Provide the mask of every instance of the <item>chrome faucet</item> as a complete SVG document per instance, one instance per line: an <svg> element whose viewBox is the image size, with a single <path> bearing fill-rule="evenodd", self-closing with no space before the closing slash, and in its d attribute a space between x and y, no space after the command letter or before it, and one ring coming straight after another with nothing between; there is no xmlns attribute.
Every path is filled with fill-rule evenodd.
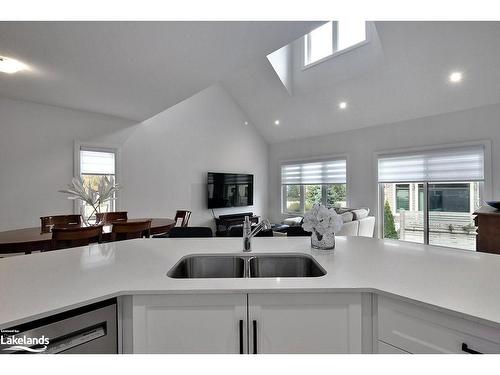
<svg viewBox="0 0 500 375"><path fill-rule="evenodd" d="M271 229L271 225L268 219L264 219L252 230L251 224L249 216L245 216L243 227L243 252L251 252L251 238L258 234L262 230L267 230Z"/></svg>

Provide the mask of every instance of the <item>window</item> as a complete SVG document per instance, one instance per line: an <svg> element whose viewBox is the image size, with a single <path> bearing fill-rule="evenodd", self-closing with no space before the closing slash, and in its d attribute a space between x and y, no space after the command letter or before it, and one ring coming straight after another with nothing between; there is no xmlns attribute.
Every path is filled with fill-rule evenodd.
<svg viewBox="0 0 500 375"><path fill-rule="evenodd" d="M79 161L80 159L79 171L85 186L89 185L96 190L100 182L106 175L112 183L116 183L116 150L93 149L81 147L79 151ZM115 211L115 200L110 200L99 207L102 212L106 212ZM90 205L80 202L80 211L85 213L86 217L90 217L94 215L93 209Z"/></svg>
<svg viewBox="0 0 500 375"><path fill-rule="evenodd" d="M470 208L470 185L467 183L456 183L454 184L451 183L447 184L429 184L428 188L429 190L429 211L454 212L469 212Z"/></svg>
<svg viewBox="0 0 500 375"><path fill-rule="evenodd" d="M282 204L282 212L290 214L302 214L311 209L315 203L322 203L329 207L345 207L347 199L346 182L346 159L324 161L295 164L285 164L281 166Z"/></svg>
<svg viewBox="0 0 500 375"><path fill-rule="evenodd" d="M424 197L423 184L418 184L418 209L419 211L423 211L424 203Z"/></svg>
<svg viewBox="0 0 500 375"><path fill-rule="evenodd" d="M410 185L408 184L397 184L396 187L396 210L409 210L410 204Z"/></svg>
<svg viewBox="0 0 500 375"><path fill-rule="evenodd" d="M481 204L484 176L484 145L468 147L459 147L442 150L435 150L396 155L380 156L378 162L378 177L381 200L381 212L383 212L383 237L421 243L475 250L475 230L472 214Z"/></svg>
<svg viewBox="0 0 500 375"><path fill-rule="evenodd" d="M305 49L307 52L305 65L307 65L322 59L333 54L333 22L327 22L327 23L319 27L308 34L305 39Z"/></svg>
<svg viewBox="0 0 500 375"><path fill-rule="evenodd" d="M337 51L341 51L366 40L366 25L364 21L347 20L349 21L337 21Z"/></svg>
<svg viewBox="0 0 500 375"><path fill-rule="evenodd" d="M326 23L315 29L305 36L304 41L304 65L306 66L314 63L345 49L349 48L366 40L366 26L364 21L350 21L331 21Z"/></svg>
<svg viewBox="0 0 500 375"><path fill-rule="evenodd" d="M301 191L302 190L300 185L284 185L284 198L285 202L284 211L290 213L297 213L297 214L302 212L303 201Z"/></svg>

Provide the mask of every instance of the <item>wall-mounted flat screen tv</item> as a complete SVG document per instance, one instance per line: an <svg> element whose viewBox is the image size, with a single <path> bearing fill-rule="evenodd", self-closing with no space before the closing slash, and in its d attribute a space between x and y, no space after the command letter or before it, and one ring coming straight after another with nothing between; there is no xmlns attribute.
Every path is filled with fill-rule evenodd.
<svg viewBox="0 0 500 375"><path fill-rule="evenodd" d="M249 174L221 173L208 172L207 180L208 196L208 208L218 208L229 207L248 206L253 205L253 185L254 179L253 175Z"/></svg>

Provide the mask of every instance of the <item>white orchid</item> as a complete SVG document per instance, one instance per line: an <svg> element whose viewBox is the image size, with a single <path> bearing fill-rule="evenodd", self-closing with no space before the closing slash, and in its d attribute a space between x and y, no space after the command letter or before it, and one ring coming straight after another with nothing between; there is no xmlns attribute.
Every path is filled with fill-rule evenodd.
<svg viewBox="0 0 500 375"><path fill-rule="evenodd" d="M332 208L328 209L328 208L321 204L314 204L311 210L306 213L303 221L302 228L306 231L315 233L319 240L327 233L333 233L337 232L342 228L343 222L342 217Z"/></svg>

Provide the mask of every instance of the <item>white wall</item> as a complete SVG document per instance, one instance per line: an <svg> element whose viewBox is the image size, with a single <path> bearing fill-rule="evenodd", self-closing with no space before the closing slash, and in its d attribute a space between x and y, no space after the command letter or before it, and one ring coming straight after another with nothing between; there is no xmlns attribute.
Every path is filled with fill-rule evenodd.
<svg viewBox="0 0 500 375"><path fill-rule="evenodd" d="M500 172L498 168L500 164L500 105L494 105L462 111L379 126L282 143L270 144L270 216L275 221L282 220L281 210L280 161L340 154L348 154L348 193L351 207L367 206L371 208L373 214L377 217L377 188L375 183L374 158L374 152L393 149L465 142L488 139L492 141L492 171L493 199L500 199Z"/></svg>
<svg viewBox="0 0 500 375"><path fill-rule="evenodd" d="M268 169L268 145L252 125L244 125L246 118L230 96L219 86L211 86L198 94L142 123L127 140L122 149L122 160L123 166L122 183L124 187L121 193L122 199L121 208L128 211L132 217L173 217L177 209L187 209L193 212L190 225L214 225L211 211L207 209L206 177L208 171L223 172L248 173L254 174L254 207L241 207L229 209L215 209L216 215L234 212L251 211L259 215L267 215Z"/></svg>
<svg viewBox="0 0 500 375"><path fill-rule="evenodd" d="M267 57L273 68L281 81L290 95L293 95L293 85L292 62L292 48L293 42L268 55Z"/></svg>
<svg viewBox="0 0 500 375"><path fill-rule="evenodd" d="M57 192L70 182L73 175L74 140L98 142L123 142L133 122L108 116L21 101L0 98L0 231L17 228L36 226L40 224L39 216L69 213L73 212L73 204L64 195Z"/></svg>

